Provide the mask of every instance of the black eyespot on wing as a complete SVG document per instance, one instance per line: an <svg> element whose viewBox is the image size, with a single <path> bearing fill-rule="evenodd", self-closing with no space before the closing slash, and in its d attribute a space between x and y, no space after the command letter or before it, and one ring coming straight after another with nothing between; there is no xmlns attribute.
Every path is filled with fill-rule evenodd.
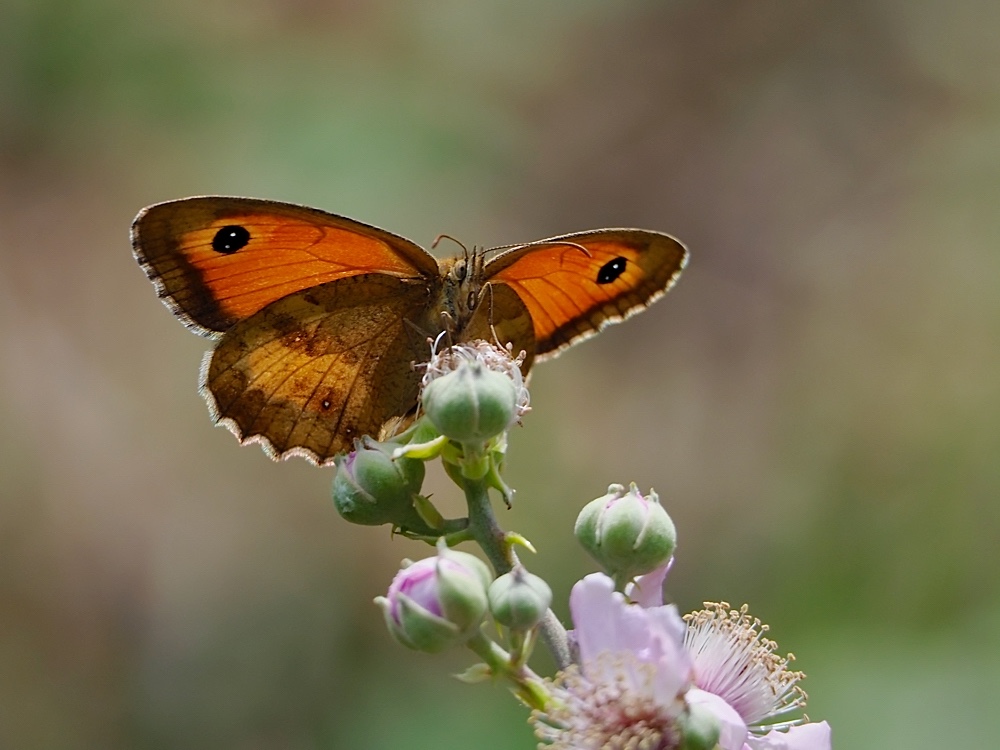
<svg viewBox="0 0 1000 750"><path fill-rule="evenodd" d="M620 256L613 259L602 266L598 272L596 280L598 284L608 284L618 279L625 270L627 261L626 258Z"/></svg>
<svg viewBox="0 0 1000 750"><path fill-rule="evenodd" d="M212 241L212 246L215 251L224 254L231 254L246 246L250 239L250 233L245 227L237 225L229 225L219 229Z"/></svg>

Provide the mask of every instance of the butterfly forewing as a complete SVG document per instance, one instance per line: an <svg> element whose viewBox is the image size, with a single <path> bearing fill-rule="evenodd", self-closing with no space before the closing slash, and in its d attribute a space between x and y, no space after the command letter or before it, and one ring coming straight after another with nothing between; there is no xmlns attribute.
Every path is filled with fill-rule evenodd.
<svg viewBox="0 0 1000 750"><path fill-rule="evenodd" d="M687 251L676 239L662 233L631 229L609 229L565 235L513 249L494 258L485 268L486 281L495 284L506 284L516 292L529 312L534 326L536 354L541 358L551 356L572 344L595 334L607 325L619 321L648 306L671 287L686 263Z"/></svg>
<svg viewBox="0 0 1000 750"><path fill-rule="evenodd" d="M247 198L203 197L162 203L144 209L133 223L132 238L135 255L170 308L186 325L205 335L216 337L272 302L293 293L341 278L376 271L405 278L438 278L437 260L414 243L385 231L352 220L307 207Z"/></svg>

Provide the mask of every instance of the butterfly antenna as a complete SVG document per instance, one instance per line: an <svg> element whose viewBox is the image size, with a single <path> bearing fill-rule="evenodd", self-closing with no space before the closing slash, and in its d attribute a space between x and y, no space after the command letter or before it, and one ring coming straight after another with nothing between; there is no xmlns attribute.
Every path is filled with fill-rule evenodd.
<svg viewBox="0 0 1000 750"><path fill-rule="evenodd" d="M503 250L515 248L550 246L559 246L559 245L571 247L581 251L588 257L592 257L591 253L587 248L580 244L567 240L539 240L534 242L524 243L519 243L495 246L487 249L483 252L491 253Z"/></svg>
<svg viewBox="0 0 1000 750"><path fill-rule="evenodd" d="M462 250L465 257L468 258L469 252L466 246L462 242L450 235L442 233L438 235L432 243L430 248L435 249L441 241L446 239L451 241L458 245Z"/></svg>

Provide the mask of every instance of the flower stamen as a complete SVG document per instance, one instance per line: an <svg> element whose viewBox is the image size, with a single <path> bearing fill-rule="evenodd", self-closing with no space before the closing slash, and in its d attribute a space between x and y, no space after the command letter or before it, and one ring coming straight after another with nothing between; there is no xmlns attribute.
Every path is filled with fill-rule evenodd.
<svg viewBox="0 0 1000 750"><path fill-rule="evenodd" d="M551 750L675 750L682 740L676 719L684 705L680 699L666 705L655 689L656 667L652 664L638 660L629 652L604 652L587 669L601 676L593 681L575 665L563 670L550 685L552 703L546 711L534 711L531 718L537 737Z"/></svg>
<svg viewBox="0 0 1000 750"><path fill-rule="evenodd" d="M747 604L734 611L727 602L714 603L704 602L705 609L683 616L688 625L684 645L694 664L694 679L697 687L722 698L738 713L750 730L757 734L776 729L783 729L803 723L803 718L781 721L775 721L804 706L808 697L798 684L805 676L802 671L793 671L788 668L795 655L789 654L783 657L776 653L777 643L764 637L769 627L749 615Z"/></svg>
<svg viewBox="0 0 1000 750"><path fill-rule="evenodd" d="M420 367L424 368L421 387L425 387L431 382L457 369L461 363L479 361L488 369L508 376L514 384L518 394L517 401L518 419L530 410L528 392L524 384L524 377L520 369L525 357L524 351L516 356L506 349L500 348L486 341L479 340L454 345L433 353L430 361Z"/></svg>

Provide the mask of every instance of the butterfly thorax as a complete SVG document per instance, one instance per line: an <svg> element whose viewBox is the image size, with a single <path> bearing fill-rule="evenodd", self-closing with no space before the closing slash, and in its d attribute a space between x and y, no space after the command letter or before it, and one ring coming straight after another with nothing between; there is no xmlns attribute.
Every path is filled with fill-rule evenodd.
<svg viewBox="0 0 1000 750"><path fill-rule="evenodd" d="M514 357L523 352L522 369L525 375L531 367L535 352L533 327L531 317L523 303L508 284L494 282L490 277L484 251L475 249L471 253L438 262L443 282L440 309L446 319L443 324L455 343L477 340L485 340L510 351Z"/></svg>
<svg viewBox="0 0 1000 750"><path fill-rule="evenodd" d="M451 333L458 338L466 330L478 306L483 286L483 273L484 257L481 251L474 249L471 253L439 261L440 274L443 280L442 297L440 308L450 320L444 324L451 328Z"/></svg>

